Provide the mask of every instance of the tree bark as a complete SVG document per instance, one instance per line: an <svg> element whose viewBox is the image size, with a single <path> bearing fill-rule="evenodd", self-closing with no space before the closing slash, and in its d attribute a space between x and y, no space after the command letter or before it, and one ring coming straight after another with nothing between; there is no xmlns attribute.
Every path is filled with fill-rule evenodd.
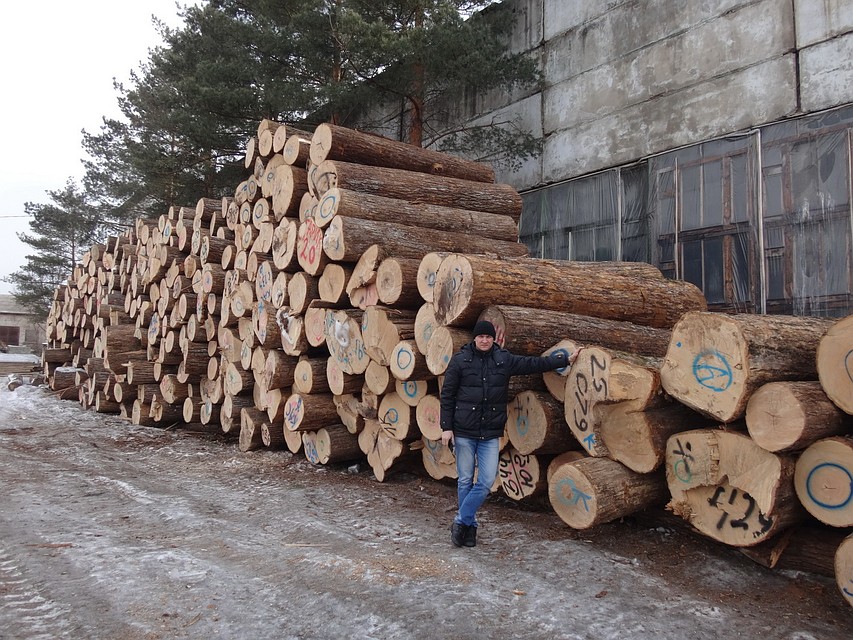
<svg viewBox="0 0 853 640"><path fill-rule="evenodd" d="M505 348L515 353L530 355L539 355L561 340L568 339L583 345L588 344L643 355L662 357L666 354L671 335L669 330L656 328L627 322L536 308L537 300L530 300L529 306L492 305L483 310L477 320L489 320L495 327L503 330L505 338Z"/></svg>
<svg viewBox="0 0 853 640"><path fill-rule="evenodd" d="M598 431L610 457L637 473L649 473L656 470L664 461L666 453L666 445L669 438L676 433L713 426L709 419L678 403L673 403L646 410L636 410L631 401L607 405L598 405L595 409L597 422L600 426Z"/></svg>
<svg viewBox="0 0 853 640"><path fill-rule="evenodd" d="M639 474L608 458L583 458L564 463L552 469L548 485L550 503L560 518L574 529L586 529L664 503L667 497L666 483L662 474Z"/></svg>
<svg viewBox="0 0 853 640"><path fill-rule="evenodd" d="M311 139L310 156L311 162L318 165L326 160L340 160L367 165L402 169L434 175L454 177L466 180L490 183L495 179L494 170L488 165L437 151L389 139L385 137L325 123L316 128Z"/></svg>
<svg viewBox="0 0 853 640"><path fill-rule="evenodd" d="M319 198L333 187L404 200L411 199L414 193L418 202L510 216L516 221L520 218L522 206L521 197L514 188L506 184L485 183L446 177L434 176L398 169L368 166L338 161L327 160L318 165L313 177Z"/></svg>
<svg viewBox="0 0 853 640"><path fill-rule="evenodd" d="M761 386L769 382L791 380L813 380L817 378L815 355L821 337L832 324L832 320L794 316L732 315L708 312L688 312L674 327L670 344L661 371L662 383L667 392L679 401L710 417L726 423L739 419L744 415L749 396Z"/></svg>
<svg viewBox="0 0 853 640"><path fill-rule="evenodd" d="M534 454L557 454L565 451L579 448L579 444L565 424L563 406L549 395L533 391L523 391L515 396L509 404L507 414L507 431L510 442L517 452L522 455Z"/></svg>
<svg viewBox="0 0 853 640"><path fill-rule="evenodd" d="M445 232L388 222L380 222L342 216L336 216L327 228L322 241L323 250L327 257L333 261L356 262L371 245L378 244L382 245L388 254L404 258L422 259L426 254L435 251L458 251L474 253L492 252L507 256L525 256L528 252L527 247L521 243L500 241L469 234Z"/></svg>
<svg viewBox="0 0 853 640"><path fill-rule="evenodd" d="M792 451L804 449L820 439L853 432L853 420L828 398L819 382L815 381L771 382L760 387L749 398L746 409L746 424L750 435L759 446L771 452Z"/></svg>
<svg viewBox="0 0 853 640"><path fill-rule="evenodd" d="M596 413L597 405L605 403L630 402L630 410L641 411L662 402L660 380L657 369L658 360L614 352L594 347L587 347L580 352L565 379L564 410L565 419L570 429L587 453L593 456L611 456L601 433L602 417Z"/></svg>
<svg viewBox="0 0 853 640"><path fill-rule="evenodd" d="M436 317L443 324L458 326L471 326L488 306L495 304L524 306L534 297L542 308L662 328L671 328L686 311L706 308L706 302L700 290L689 282L669 280L650 274L651 265L639 267L626 263L617 263L608 267L605 263L585 263L527 258L501 258L454 254L443 260L436 275L434 298Z"/></svg>
<svg viewBox="0 0 853 640"><path fill-rule="evenodd" d="M669 508L704 534L723 543L739 547L754 546L803 519L805 512L797 499L794 487L794 459L769 452L761 448L744 434L712 429L699 429L674 435L668 440L665 465L667 481L672 498Z"/></svg>
<svg viewBox="0 0 853 640"><path fill-rule="evenodd" d="M377 270L376 277L376 285L379 301L383 304L399 308L416 309L424 302L417 287L417 277L420 261L416 259L389 257L382 261Z"/></svg>
<svg viewBox="0 0 853 640"><path fill-rule="evenodd" d="M462 209L452 206L431 205L413 201L417 197L416 192L408 195L405 199L392 198L344 189L331 188L319 200L314 221L321 227L326 227L337 215L379 222L389 222L409 226L428 228L447 233L463 233L506 242L516 242L518 238L518 225L516 219L509 215Z"/></svg>

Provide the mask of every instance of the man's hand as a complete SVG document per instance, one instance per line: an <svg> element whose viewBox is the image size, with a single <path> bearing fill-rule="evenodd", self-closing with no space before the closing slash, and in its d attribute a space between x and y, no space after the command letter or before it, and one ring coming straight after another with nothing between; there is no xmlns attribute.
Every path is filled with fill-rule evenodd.
<svg viewBox="0 0 853 640"><path fill-rule="evenodd" d="M444 446L448 446L450 442L454 442L454 435L453 431L448 430L446 431L442 431L441 437L441 441Z"/></svg>
<svg viewBox="0 0 853 640"><path fill-rule="evenodd" d="M505 345L505 334L504 330L502 326L495 326L495 342L499 347L503 349Z"/></svg>
<svg viewBox="0 0 853 640"><path fill-rule="evenodd" d="M572 366L577 359L580 353L583 349L583 347L579 347L569 356L568 361L569 366Z"/></svg>

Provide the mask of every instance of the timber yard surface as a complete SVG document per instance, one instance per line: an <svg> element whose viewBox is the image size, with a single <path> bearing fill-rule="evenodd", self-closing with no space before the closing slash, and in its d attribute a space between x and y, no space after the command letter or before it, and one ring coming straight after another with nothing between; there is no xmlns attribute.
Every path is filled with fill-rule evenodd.
<svg viewBox="0 0 853 640"><path fill-rule="evenodd" d="M679 638L848 639L853 637L853 614L831 579L807 573L767 570L736 551L673 526L631 518L585 531L572 531L552 512L492 498L484 510L479 545L474 549L452 548L448 530L455 500L455 486L413 473L399 473L378 484L367 465L318 467L285 451L239 452L235 442L213 436L135 426L116 418L82 410L77 403L57 400L41 388L23 387L14 392L0 391L0 638L138 638L525 638L538 639Z"/></svg>

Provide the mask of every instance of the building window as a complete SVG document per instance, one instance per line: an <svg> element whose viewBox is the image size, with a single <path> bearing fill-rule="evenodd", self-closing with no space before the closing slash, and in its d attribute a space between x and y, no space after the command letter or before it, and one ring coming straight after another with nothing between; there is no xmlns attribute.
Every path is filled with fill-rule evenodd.
<svg viewBox="0 0 853 640"><path fill-rule="evenodd" d="M14 345L16 346L20 344L19 340L20 334L20 328L16 326L0 326L0 343L7 345Z"/></svg>

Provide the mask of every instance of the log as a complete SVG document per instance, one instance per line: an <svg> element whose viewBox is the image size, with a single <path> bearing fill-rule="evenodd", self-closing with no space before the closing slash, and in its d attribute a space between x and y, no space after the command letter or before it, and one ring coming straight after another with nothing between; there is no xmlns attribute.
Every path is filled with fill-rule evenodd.
<svg viewBox="0 0 853 640"><path fill-rule="evenodd" d="M360 374L358 375L349 374L343 371L337 359L333 356L328 356L326 363L326 377L330 392L337 396L356 393L360 391L364 384L364 376Z"/></svg>
<svg viewBox="0 0 853 640"><path fill-rule="evenodd" d="M434 305L431 303L426 303L418 309L415 320L415 334L414 338L418 351L422 354L426 354L429 342L436 327L440 326L435 316Z"/></svg>
<svg viewBox="0 0 853 640"><path fill-rule="evenodd" d="M283 434L287 448L291 453L296 454L302 450L303 444L302 432L296 431L283 430Z"/></svg>
<svg viewBox="0 0 853 640"><path fill-rule="evenodd" d="M318 288L320 299L329 303L336 304L342 301L345 291L347 283L352 274L352 268L342 264L336 263L328 263L324 269L318 283Z"/></svg>
<svg viewBox="0 0 853 640"><path fill-rule="evenodd" d="M516 501L520 501L543 494L547 487L545 472L547 465L540 464L539 458L532 454L521 454L511 446L499 454L498 480L505 494L510 498Z"/></svg>
<svg viewBox="0 0 853 640"><path fill-rule="evenodd" d="M436 275L434 298L436 317L441 324L460 326L473 325L481 313L491 304L505 304L525 306L533 294L542 308L669 329L686 311L706 308L704 297L700 290L690 283L664 279L650 265L630 266L636 263L585 263L529 258L497 258L482 256L453 254L443 260Z"/></svg>
<svg viewBox="0 0 853 640"><path fill-rule="evenodd" d="M376 273L381 262L388 254L384 247L378 244L374 244L365 248L365 249L358 258L353 268L346 285L346 292L351 296L353 291L358 288L374 283L376 280Z"/></svg>
<svg viewBox="0 0 853 640"><path fill-rule="evenodd" d="M710 312L688 312L673 328L671 342L661 369L661 379L666 392L688 406L714 419L727 423L743 417L750 395L761 386L774 381L817 379L815 356L820 338L832 324L832 320L797 316L730 315Z"/></svg>
<svg viewBox="0 0 853 640"><path fill-rule="evenodd" d="M308 219L298 225L296 241L296 256L299 266L306 272L312 275L320 274L328 263L331 256L325 251L325 238L323 230L315 224L312 219ZM358 258L358 254L349 260L354 262ZM342 258L331 258L342 262L346 259ZM369 241L368 245L373 243ZM335 252L336 255L341 252Z"/></svg>
<svg viewBox="0 0 853 640"><path fill-rule="evenodd" d="M296 314L304 314L310 302L319 298L319 293L318 284L319 276L314 276L304 272L296 272L290 279L288 285L288 305L292 312Z"/></svg>
<svg viewBox="0 0 853 640"><path fill-rule="evenodd" d="M638 473L650 473L658 468L665 461L667 441L670 437L680 432L713 426L711 421L683 405L676 403L645 410L636 410L631 401L605 405L599 405L595 408L596 420L599 425L599 435L611 458Z"/></svg>
<svg viewBox="0 0 853 640"><path fill-rule="evenodd" d="M326 227L337 215L379 222L392 222L403 225L432 229L439 232L455 234L463 233L506 242L516 242L518 238L518 226L515 219L508 215L466 210L453 207L433 205L410 201L417 195L411 193L407 199L390 198L343 189L331 188L320 198L314 218L319 227Z"/></svg>
<svg viewBox="0 0 853 640"><path fill-rule="evenodd" d="M665 466L667 481L672 498L668 508L706 536L732 546L747 547L756 545L803 519L805 512L797 499L794 487L794 458L769 452L760 447L744 434L711 429L698 429L674 435L668 440Z"/></svg>
<svg viewBox="0 0 853 640"><path fill-rule="evenodd" d="M440 423L440 399L438 394L426 394L419 402L416 408L416 420L419 430L425 438L431 441L440 441L442 430Z"/></svg>
<svg viewBox="0 0 853 640"><path fill-rule="evenodd" d="M261 425L261 437L263 445L268 449L281 449L286 447L286 444L283 429L279 426L274 426L265 420Z"/></svg>
<svg viewBox="0 0 853 640"><path fill-rule="evenodd" d="M281 346L285 353L294 356L299 356L310 348L304 329L304 319L300 316L292 313L288 306L284 306L276 311L276 320L281 330Z"/></svg>
<svg viewBox="0 0 853 640"><path fill-rule="evenodd" d="M392 257L383 260L376 271L376 287L379 301L385 305L399 308L416 309L420 307L423 301L417 286L417 275L420 264L420 260Z"/></svg>
<svg viewBox="0 0 853 640"><path fill-rule="evenodd" d="M471 341L470 331L453 327L440 326L435 328L427 346L426 353L427 366L430 372L435 375L440 375L444 373L453 355L463 346Z"/></svg>
<svg viewBox="0 0 853 640"><path fill-rule="evenodd" d="M825 393L819 381L801 381L797 382L771 382L757 389L749 398L746 409L746 424L750 435L757 444L767 450L774 452L801 450L821 439L853 432L853 422Z"/></svg>
<svg viewBox="0 0 853 640"><path fill-rule="evenodd" d="M414 340L401 340L394 348L389 359L389 366L391 374L398 380L405 381L412 379L425 379L433 376L429 370L425 356L419 351Z"/></svg>
<svg viewBox="0 0 853 640"><path fill-rule="evenodd" d="M350 433L343 424L323 428L317 431L316 438L316 448L320 463L325 464L359 459L363 456L359 445L357 435Z"/></svg>
<svg viewBox="0 0 853 640"><path fill-rule="evenodd" d="M548 484L549 500L557 515L572 528L582 530L623 517L666 502L667 486L662 474L639 474L608 458L583 458L565 463L553 469Z"/></svg>
<svg viewBox="0 0 853 640"><path fill-rule="evenodd" d="M774 538L753 547L739 549L740 553L752 560L770 569L797 571L802 571L832 578L836 577L834 564L836 553L846 536L845 531L819 525L815 523L808 523L792 527Z"/></svg>
<svg viewBox="0 0 853 640"><path fill-rule="evenodd" d="M853 606L853 534L850 534L838 548L835 555L835 574L836 582L841 592L847 603Z"/></svg>
<svg viewBox="0 0 853 640"><path fill-rule="evenodd" d="M294 392L302 394L323 393L331 393L330 386L326 374L328 357L309 357L304 355L299 357L294 372L293 388Z"/></svg>
<svg viewBox="0 0 853 640"><path fill-rule="evenodd" d="M326 160L342 160L366 165L386 167L488 183L494 182L495 174L491 166L441 152L416 146L377 135L347 128L327 123L317 126L311 138L310 159L313 164L319 165Z"/></svg>
<svg viewBox="0 0 853 640"><path fill-rule="evenodd" d="M425 396L430 393L437 392L438 388L437 382L433 378L426 380L410 380L404 381L396 380L394 389L403 401L410 406L416 407Z"/></svg>
<svg viewBox="0 0 853 640"><path fill-rule="evenodd" d="M430 252L422 258L418 268L417 279L416 279L418 291L425 302L430 303L434 303L434 289L437 273L442 261L450 254L447 252Z"/></svg>
<svg viewBox="0 0 853 640"><path fill-rule="evenodd" d="M275 169L286 161L281 153L275 153L267 162L261 175L259 180L262 196L265 198L271 198L275 187Z"/></svg>
<svg viewBox="0 0 853 640"><path fill-rule="evenodd" d="M394 390L382 396L378 409L377 417L385 434L398 440L407 441L421 436L416 431L416 425L415 408L404 402Z"/></svg>
<svg viewBox="0 0 853 640"><path fill-rule="evenodd" d="M389 368L373 360L371 360L366 369L364 375L364 383L370 391L379 396L383 395L392 389L392 378Z"/></svg>
<svg viewBox="0 0 853 640"><path fill-rule="evenodd" d="M564 415L569 428L588 454L596 457L610 455L601 433L601 416L596 413L597 404L604 403L630 402L630 410L641 411L662 402L661 385L656 365L658 361L654 359L645 360L631 354L621 354L596 347L587 347L580 351L565 380Z"/></svg>
<svg viewBox="0 0 853 640"><path fill-rule="evenodd" d="M325 255L333 261L354 262L372 245L377 244L384 246L388 254L403 258L421 259L428 253L435 251L478 253L492 252L507 256L525 256L529 253L527 247L521 243L510 241L500 241L471 234L446 232L405 225L393 222L381 222L337 215L331 222L323 235L322 246Z"/></svg>
<svg viewBox="0 0 853 640"><path fill-rule="evenodd" d="M327 308L320 305L329 304L318 300L313 300L307 308L303 317L304 323L304 331L306 339L311 347L324 347L326 340L326 318Z"/></svg>
<svg viewBox="0 0 853 640"><path fill-rule="evenodd" d="M359 414L359 406L360 402L356 396L351 394L346 394L334 395L334 401L338 415L348 432L353 434L357 434L364 428L364 417Z"/></svg>
<svg viewBox="0 0 853 640"><path fill-rule="evenodd" d="M497 329L502 329L505 337L504 347L514 353L528 355L538 355L561 340L566 339L583 344L593 344L606 348L643 355L662 357L666 354L672 331L627 322L536 308L537 300L530 300L527 306L492 305L483 310L477 319L490 321Z"/></svg>
<svg viewBox="0 0 853 640"><path fill-rule="evenodd" d="M288 137L282 149L282 155L285 163L301 167L305 167L310 155L311 140L298 134L295 134Z"/></svg>
<svg viewBox="0 0 853 640"><path fill-rule="evenodd" d="M278 309L287 304L287 290L288 274L283 271L279 271L276 275L271 288L270 295L270 302L275 309Z"/></svg>
<svg viewBox="0 0 853 640"><path fill-rule="evenodd" d="M417 194L417 202L511 216L515 221L520 218L522 207L521 197L514 188L506 184L485 183L446 177L432 176L406 170L381 167L373 167L347 162L326 160L318 165L312 176L319 198L330 189L335 187L403 200L411 199L413 194Z"/></svg>
<svg viewBox="0 0 853 640"><path fill-rule="evenodd" d="M817 364L818 378L826 394L837 406L848 414L853 415L853 314L836 322L828 328L820 340L817 352Z"/></svg>
<svg viewBox="0 0 853 640"><path fill-rule="evenodd" d="M288 272L293 272L298 271L300 267L296 252L297 248L298 225L296 221L284 218L274 230L271 249L274 266L281 271Z"/></svg>
<svg viewBox="0 0 853 640"><path fill-rule="evenodd" d="M238 447L240 451L246 452L262 448L263 444L262 431L261 427L266 417L265 414L256 408L242 408L240 414L240 429Z"/></svg>
<svg viewBox="0 0 853 640"><path fill-rule="evenodd" d="M413 452L407 444L386 434L378 420L366 420L364 429L357 435L360 448L367 456L367 460L374 472L376 478L380 483L385 480L391 467L411 458Z"/></svg>
<svg viewBox="0 0 853 640"><path fill-rule="evenodd" d="M313 464L321 464L319 453L317 450L316 437L316 431L305 431L301 433L304 454L307 460Z"/></svg>
<svg viewBox="0 0 853 640"><path fill-rule="evenodd" d="M326 329L326 344L329 350L330 356L334 357L341 370L345 373L358 375L364 373L370 360L366 352L361 330L362 312L354 310L329 310L327 314Z"/></svg>
<svg viewBox="0 0 853 640"><path fill-rule="evenodd" d="M365 350L368 356L382 366L388 366L395 348L401 340L409 339L414 336L414 328L415 312L401 309L394 309L375 305L367 308L362 318L362 335Z"/></svg>
<svg viewBox="0 0 853 640"><path fill-rule="evenodd" d="M264 369L262 374L263 384L268 390L285 388L295 384L297 367L299 360L293 356L288 355L279 350L274 350L267 353L266 359L264 363Z"/></svg>
<svg viewBox="0 0 853 640"><path fill-rule="evenodd" d="M533 391L525 391L516 395L507 408L507 433L513 448L522 456L533 454L556 454L579 448L577 441L565 424L563 406L549 395Z"/></svg>
<svg viewBox="0 0 853 640"><path fill-rule="evenodd" d="M432 478L439 480L446 478L456 479L458 477L456 466L455 458L452 452L438 440L430 440L425 435L422 439L423 446L421 450L422 456L422 462L425 469Z"/></svg>
<svg viewBox="0 0 853 640"><path fill-rule="evenodd" d="M284 429L292 431L314 431L327 426L336 424L340 422L332 394L321 394L305 395L294 393L286 400L284 412Z"/></svg>
<svg viewBox="0 0 853 640"><path fill-rule="evenodd" d="M833 527L853 527L853 437L832 437L820 440L806 448L797 460L794 478L796 493L801 503L809 513L822 522Z"/></svg>

